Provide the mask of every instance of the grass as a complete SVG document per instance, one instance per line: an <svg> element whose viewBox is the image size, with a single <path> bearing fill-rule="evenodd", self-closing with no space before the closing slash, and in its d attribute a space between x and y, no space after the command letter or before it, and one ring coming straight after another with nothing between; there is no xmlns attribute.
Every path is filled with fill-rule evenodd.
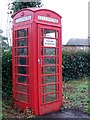
<svg viewBox="0 0 90 120"><path fill-rule="evenodd" d="M74 80L70 81L72 80L65 82L63 82L63 107L66 108L70 108L74 107L75 109L75 107L80 109L90 114L90 105L89 92L88 94L89 90L88 87L89 89L89 82L90 78L88 77L89 78L85 78L81 80Z"/></svg>

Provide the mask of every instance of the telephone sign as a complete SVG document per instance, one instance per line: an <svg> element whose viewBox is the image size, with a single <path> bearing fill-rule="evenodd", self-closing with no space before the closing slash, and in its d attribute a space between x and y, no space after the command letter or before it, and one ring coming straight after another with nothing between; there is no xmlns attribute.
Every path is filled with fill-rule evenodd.
<svg viewBox="0 0 90 120"><path fill-rule="evenodd" d="M47 21L51 22L58 23L58 19L51 18L49 17L42 16L38 16L38 19L41 20Z"/></svg>
<svg viewBox="0 0 90 120"><path fill-rule="evenodd" d="M19 18L16 19L16 23L17 23L29 20L31 19L31 16L27 16Z"/></svg>

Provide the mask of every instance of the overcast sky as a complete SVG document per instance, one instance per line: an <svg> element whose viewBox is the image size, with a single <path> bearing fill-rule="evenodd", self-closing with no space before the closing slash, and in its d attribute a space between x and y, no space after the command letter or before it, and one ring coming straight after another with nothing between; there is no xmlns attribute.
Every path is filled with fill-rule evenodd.
<svg viewBox="0 0 90 120"><path fill-rule="evenodd" d="M90 0L42 0L44 5L43 7L49 9L50 9L56 12L62 16L62 39L64 45L70 38L87 38L88 36L88 1ZM0 9L0 28L4 31L3 34L4 35L6 35L7 21L7 4L8 0L1 0Z"/></svg>

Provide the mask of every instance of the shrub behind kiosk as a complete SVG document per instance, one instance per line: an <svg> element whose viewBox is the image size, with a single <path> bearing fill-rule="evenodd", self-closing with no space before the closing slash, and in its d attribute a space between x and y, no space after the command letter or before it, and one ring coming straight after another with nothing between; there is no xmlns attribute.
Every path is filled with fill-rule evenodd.
<svg viewBox="0 0 90 120"><path fill-rule="evenodd" d="M61 28L61 16L54 12L50 10L44 9L27 8L21 10L17 12L12 16L13 20L13 37L12 56L13 76L13 95L14 99L15 107L26 109L27 107L33 111L35 115L40 115L55 111L60 109L60 107L62 104L62 52L61 35L62 37Z"/></svg>

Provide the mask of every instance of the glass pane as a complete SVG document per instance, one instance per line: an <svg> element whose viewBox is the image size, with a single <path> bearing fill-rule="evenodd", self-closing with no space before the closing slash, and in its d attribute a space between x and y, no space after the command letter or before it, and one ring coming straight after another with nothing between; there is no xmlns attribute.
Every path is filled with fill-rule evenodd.
<svg viewBox="0 0 90 120"><path fill-rule="evenodd" d="M26 67L18 66L18 74L26 74Z"/></svg>
<svg viewBox="0 0 90 120"><path fill-rule="evenodd" d="M47 55L52 56L56 55L56 49L54 48L44 48L44 55Z"/></svg>
<svg viewBox="0 0 90 120"><path fill-rule="evenodd" d="M41 46L43 46L43 38L41 38Z"/></svg>
<svg viewBox="0 0 90 120"><path fill-rule="evenodd" d="M18 82L25 83L26 83L26 76L18 76Z"/></svg>
<svg viewBox="0 0 90 120"><path fill-rule="evenodd" d="M48 94L50 95L46 95L46 102L51 102L56 100L56 94Z"/></svg>
<svg viewBox="0 0 90 120"><path fill-rule="evenodd" d="M59 49L56 50L56 55L59 55Z"/></svg>
<svg viewBox="0 0 90 120"><path fill-rule="evenodd" d="M24 30L18 30L17 33L17 37L26 37L26 29L22 29Z"/></svg>
<svg viewBox="0 0 90 120"><path fill-rule="evenodd" d="M43 36L43 29L41 27L41 36Z"/></svg>
<svg viewBox="0 0 90 120"><path fill-rule="evenodd" d="M27 87L26 86L18 85L17 86L17 91L22 92L23 92L27 93Z"/></svg>
<svg viewBox="0 0 90 120"><path fill-rule="evenodd" d="M42 87L42 92L44 95L44 87Z"/></svg>
<svg viewBox="0 0 90 120"><path fill-rule="evenodd" d="M44 74L47 74L56 73L56 67L54 66L47 66L45 67L44 68Z"/></svg>
<svg viewBox="0 0 90 120"><path fill-rule="evenodd" d="M44 103L44 96L42 96L42 103Z"/></svg>
<svg viewBox="0 0 90 120"><path fill-rule="evenodd" d="M49 85L51 86L46 86L46 93L51 92L56 92L56 85Z"/></svg>
<svg viewBox="0 0 90 120"><path fill-rule="evenodd" d="M18 64L22 65L26 65L26 58L17 58L18 60Z"/></svg>
<svg viewBox="0 0 90 120"><path fill-rule="evenodd" d="M54 58L44 58L44 64L56 64L56 59Z"/></svg>
<svg viewBox="0 0 90 120"><path fill-rule="evenodd" d="M56 31L56 38L59 38L59 31Z"/></svg>
<svg viewBox="0 0 90 120"><path fill-rule="evenodd" d="M29 102L29 98L24 94L17 94L17 100L25 102Z"/></svg>
<svg viewBox="0 0 90 120"><path fill-rule="evenodd" d="M18 55L27 55L27 49L25 48L18 48Z"/></svg>
<svg viewBox="0 0 90 120"><path fill-rule="evenodd" d="M56 76L44 76L42 80L42 83L45 84L53 82L56 82Z"/></svg>
<svg viewBox="0 0 90 120"><path fill-rule="evenodd" d="M56 46L59 46L59 42L60 41L56 40Z"/></svg>
<svg viewBox="0 0 90 120"><path fill-rule="evenodd" d="M55 30L45 29L44 30L44 36L46 37L50 37L55 38L55 33L56 31Z"/></svg>
<svg viewBox="0 0 90 120"><path fill-rule="evenodd" d="M55 84L53 85L45 86L43 87L42 88L42 92L44 95L44 92L46 93L51 92L56 92L56 85ZM44 87L45 87L45 92L44 89Z"/></svg>
<svg viewBox="0 0 90 120"><path fill-rule="evenodd" d="M26 46L26 39L19 39L18 41L17 39L17 43L18 45L16 46Z"/></svg>
<svg viewBox="0 0 90 120"><path fill-rule="evenodd" d="M41 48L41 55L43 55L43 48Z"/></svg>

